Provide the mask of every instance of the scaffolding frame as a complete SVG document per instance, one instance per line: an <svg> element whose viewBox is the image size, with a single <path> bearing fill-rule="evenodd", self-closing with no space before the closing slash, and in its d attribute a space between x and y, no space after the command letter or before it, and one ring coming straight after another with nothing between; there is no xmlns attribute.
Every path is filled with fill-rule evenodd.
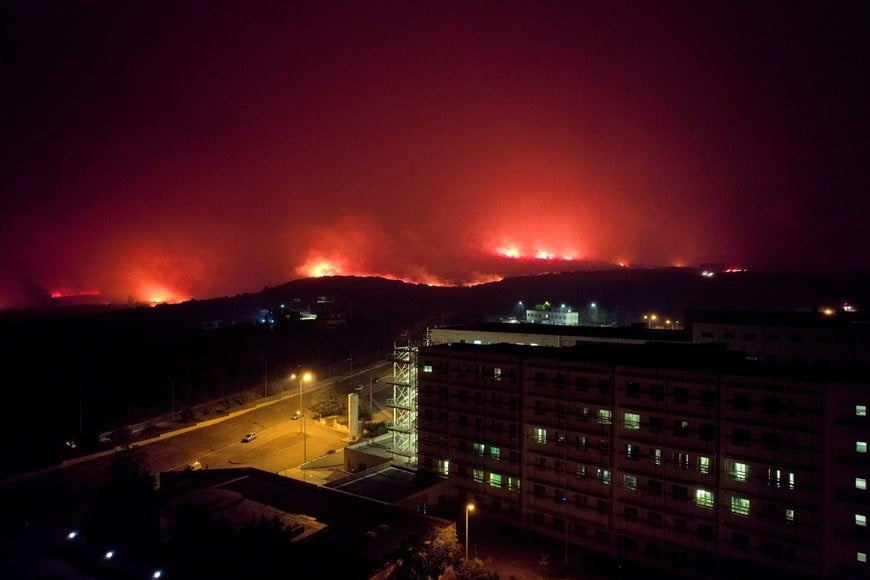
<svg viewBox="0 0 870 580"><path fill-rule="evenodd" d="M418 345L412 342L405 345L394 345L393 353L390 357L393 363L393 379L390 383L393 388L392 398L387 400L385 405L392 410L392 421L388 423L387 428L392 435L391 450L396 461L402 461L407 464L417 465L417 363Z"/></svg>

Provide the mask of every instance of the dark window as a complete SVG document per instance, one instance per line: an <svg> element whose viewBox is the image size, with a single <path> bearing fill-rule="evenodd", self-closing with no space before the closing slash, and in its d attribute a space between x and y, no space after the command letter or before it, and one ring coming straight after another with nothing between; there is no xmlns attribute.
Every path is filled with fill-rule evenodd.
<svg viewBox="0 0 870 580"><path fill-rule="evenodd" d="M654 384L650 385L649 392L649 396L651 400L660 401L664 398L664 389L663 385L659 384Z"/></svg>
<svg viewBox="0 0 870 580"><path fill-rule="evenodd" d="M735 336L733 332L724 332L723 334L723 338L728 339L734 339Z"/></svg>
<svg viewBox="0 0 870 580"><path fill-rule="evenodd" d="M650 417L648 423L649 427L649 431L656 433L659 433L663 431L664 420L660 417Z"/></svg>
<svg viewBox="0 0 870 580"><path fill-rule="evenodd" d="M770 432L764 432L761 439L762 445L767 449L776 451L780 449L781 445L781 438L779 434Z"/></svg>
<svg viewBox="0 0 870 580"><path fill-rule="evenodd" d="M689 392L687 388L683 387L675 387L673 390L673 397L675 402L680 403L687 403L689 398Z"/></svg>
<svg viewBox="0 0 870 580"><path fill-rule="evenodd" d="M751 438L749 430L740 428L734 428L732 431L732 440L735 445L744 446L749 446Z"/></svg>
<svg viewBox="0 0 870 580"><path fill-rule="evenodd" d="M546 409L545 404L543 401L535 401L535 414L538 415L543 415L546 413Z"/></svg>
<svg viewBox="0 0 870 580"><path fill-rule="evenodd" d="M782 411L782 402L780 398L776 397L765 397L762 401L762 412L768 414L780 414Z"/></svg>
<svg viewBox="0 0 870 580"><path fill-rule="evenodd" d="M576 377L576 390L579 392L584 392L588 391L589 382L587 377Z"/></svg>
<svg viewBox="0 0 870 580"><path fill-rule="evenodd" d="M701 334L702 338L713 338L713 333L709 331L702 331Z"/></svg>
<svg viewBox="0 0 870 580"><path fill-rule="evenodd" d="M465 415L459 415L458 420L458 422L459 426L463 427L467 426L467 416Z"/></svg>
<svg viewBox="0 0 870 580"><path fill-rule="evenodd" d="M698 524L697 531L699 538L705 540L712 540L714 531L713 526L705 524Z"/></svg>
<svg viewBox="0 0 870 580"><path fill-rule="evenodd" d="M684 420L675 420L673 423L673 434L677 436L686 437L689 433L689 426L688 421Z"/></svg>
<svg viewBox="0 0 870 580"><path fill-rule="evenodd" d="M626 520L636 521L638 518L638 508L631 506L624 506L624 516Z"/></svg>
<svg viewBox="0 0 870 580"><path fill-rule="evenodd" d="M565 405L561 403L557 403L555 406L555 413L557 418L564 418L566 414L566 409Z"/></svg>
<svg viewBox="0 0 870 580"><path fill-rule="evenodd" d="M688 500L688 491L687 487L678 485L672 485L672 495L675 500L684 502Z"/></svg>
<svg viewBox="0 0 870 580"><path fill-rule="evenodd" d="M750 341L754 341L757 337L755 333L745 333L743 336L744 340Z"/></svg>
<svg viewBox="0 0 870 580"><path fill-rule="evenodd" d="M663 491L663 485L661 481L652 479L649 479L647 485L648 491L655 495L661 495Z"/></svg>
<svg viewBox="0 0 870 580"><path fill-rule="evenodd" d="M540 372L536 372L535 375L534 380L536 385L543 385L545 381L545 377L544 373Z"/></svg>
<svg viewBox="0 0 870 580"><path fill-rule="evenodd" d="M630 381L626 385L626 396L635 398L639 397L640 393L640 384L636 382Z"/></svg>
<svg viewBox="0 0 870 580"><path fill-rule="evenodd" d="M602 499L598 499L597 501L596 508L600 513L608 513L609 507L609 502L606 500Z"/></svg>
<svg viewBox="0 0 870 580"><path fill-rule="evenodd" d="M555 378L555 385L557 389L564 389L566 385L566 379L565 375L557 374Z"/></svg>
<svg viewBox="0 0 870 580"><path fill-rule="evenodd" d="M632 551L637 549L638 544L636 539L623 536L622 535L619 539L622 548L628 551ZM636 519L636 515L634 518L629 518L627 514L626 515L627 519Z"/></svg>
<svg viewBox="0 0 870 580"><path fill-rule="evenodd" d="M509 402L510 410L513 411L517 411L519 408L519 399L516 397L511 397Z"/></svg>
<svg viewBox="0 0 870 580"><path fill-rule="evenodd" d="M778 341L780 337L778 334L770 334L767 336L767 340L770 341Z"/></svg>
<svg viewBox="0 0 870 580"><path fill-rule="evenodd" d="M749 549L749 538L746 534L739 532L732 532L731 541L732 546L737 549L744 550Z"/></svg>
<svg viewBox="0 0 870 580"><path fill-rule="evenodd" d="M611 383L609 379L600 379L598 382L598 390L600 395L606 395L610 393L611 387Z"/></svg>
<svg viewBox="0 0 870 580"><path fill-rule="evenodd" d="M649 525L654 526L661 526L662 521L662 517L660 513L651 511L647 513L647 521Z"/></svg>
<svg viewBox="0 0 870 580"><path fill-rule="evenodd" d="M534 489L534 496L539 498L543 498L545 494L545 490L544 486L537 484L535 484Z"/></svg>
<svg viewBox="0 0 870 580"><path fill-rule="evenodd" d="M467 402L468 397L468 393L466 389L462 389L458 391L458 398L459 402L463 403Z"/></svg>
<svg viewBox="0 0 870 580"><path fill-rule="evenodd" d="M699 396L700 404L706 407L710 407L715 405L715 393L711 390L705 390L700 391Z"/></svg>
<svg viewBox="0 0 870 580"><path fill-rule="evenodd" d="M702 424L699 428L699 436L701 440L708 441L713 441L715 437L715 427L710 424Z"/></svg>
<svg viewBox="0 0 870 580"><path fill-rule="evenodd" d="M737 410L746 411L750 410L751 404L751 400L749 394L737 393L733 395L732 401L733 405Z"/></svg>

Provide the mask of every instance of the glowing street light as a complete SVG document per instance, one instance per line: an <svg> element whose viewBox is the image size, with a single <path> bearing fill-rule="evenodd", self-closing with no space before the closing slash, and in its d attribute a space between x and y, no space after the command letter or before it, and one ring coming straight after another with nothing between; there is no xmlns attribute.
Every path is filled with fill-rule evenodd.
<svg viewBox="0 0 870 580"><path fill-rule="evenodd" d="M297 413L301 421L300 430L303 440L303 463L307 462L307 443L305 429L305 417L303 411L303 383L311 381L313 377L310 372L306 372L299 375L299 409ZM296 379L298 375L292 374L290 379Z"/></svg>
<svg viewBox="0 0 870 580"><path fill-rule="evenodd" d="M466 504L465 517L465 538L466 542L465 551L465 559L468 560L469 552L469 513L475 509L475 504L471 502Z"/></svg>

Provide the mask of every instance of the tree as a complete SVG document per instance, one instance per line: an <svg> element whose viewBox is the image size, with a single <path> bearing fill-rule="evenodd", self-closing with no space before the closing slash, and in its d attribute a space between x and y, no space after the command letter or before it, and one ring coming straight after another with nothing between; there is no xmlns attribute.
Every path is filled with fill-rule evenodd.
<svg viewBox="0 0 870 580"><path fill-rule="evenodd" d="M333 385L332 387L324 388L315 391L313 399L309 405L309 410L314 413L323 416L342 415L347 412L347 405L346 394L340 393Z"/></svg>
<svg viewBox="0 0 870 580"><path fill-rule="evenodd" d="M458 580L499 580L498 573L486 569L486 564L479 558L473 558L466 560L462 560L454 569L454 577Z"/></svg>
<svg viewBox="0 0 870 580"><path fill-rule="evenodd" d="M159 548L160 540L159 511L155 477L148 469L146 456L140 448L128 447L116 453L108 467L108 479L98 497L93 524L95 536L143 555L150 553Z"/></svg>
<svg viewBox="0 0 870 580"><path fill-rule="evenodd" d="M446 572L460 563L462 555L462 549L457 538L455 528L451 527L446 527L433 530L421 541L414 542L406 548L395 576L399 580L437 580Z"/></svg>

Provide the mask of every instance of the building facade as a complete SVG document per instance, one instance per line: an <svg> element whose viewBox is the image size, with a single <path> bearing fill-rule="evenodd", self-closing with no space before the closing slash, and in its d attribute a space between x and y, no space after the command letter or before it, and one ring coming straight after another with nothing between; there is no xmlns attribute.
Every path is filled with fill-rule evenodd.
<svg viewBox="0 0 870 580"><path fill-rule="evenodd" d="M421 348L418 357L418 444L420 468L447 475L449 493L456 502L473 498L481 508L515 526L579 547L604 553L619 561L637 563L692 577L765 570L803 577L867 577L870 537L867 533L870 425L867 414L870 392L867 375L843 368L836 373L754 361L720 344L647 344L643 345L585 344L564 348L502 344L437 344Z"/></svg>

